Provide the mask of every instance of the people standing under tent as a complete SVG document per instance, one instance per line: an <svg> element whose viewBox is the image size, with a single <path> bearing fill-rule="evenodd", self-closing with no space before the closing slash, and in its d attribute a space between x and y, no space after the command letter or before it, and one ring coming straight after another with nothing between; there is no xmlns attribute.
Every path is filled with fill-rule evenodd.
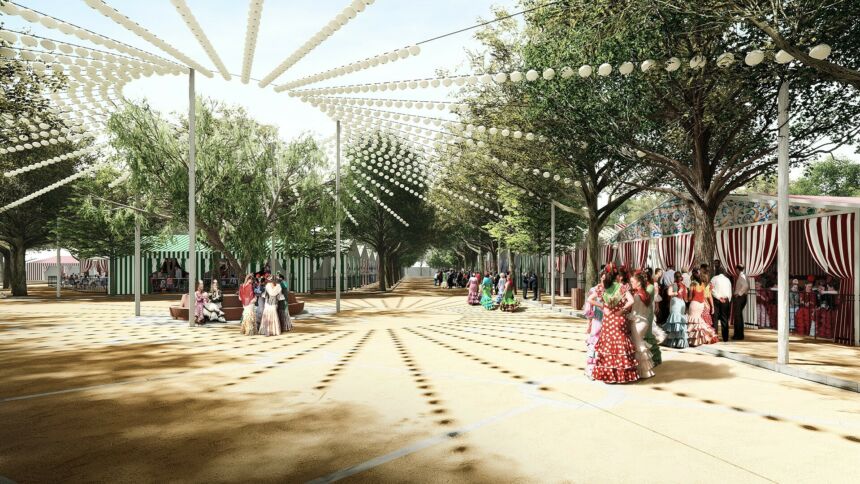
<svg viewBox="0 0 860 484"><path fill-rule="evenodd" d="M795 317L795 334L807 336L811 334L811 323L813 319L813 312L817 302L816 294L812 291L812 283L814 280L814 276L809 276L806 283L803 288L799 293L799 305ZM735 337L737 334L737 325L735 328Z"/></svg>
<svg viewBox="0 0 860 484"><path fill-rule="evenodd" d="M692 283L688 292L689 304L687 319L687 327L688 347L694 347L709 344L713 344L719 342L719 338L714 330L703 317L703 313L706 308L706 297L709 284L706 277L708 273L701 271L697 271L692 277Z"/></svg>
<svg viewBox="0 0 860 484"><path fill-rule="evenodd" d="M285 279L283 274L278 274L277 279L277 283L280 287L281 291L278 297L278 305L277 309L280 328L281 333L292 331L292 326L288 308L288 295L289 293L288 284Z"/></svg>
<svg viewBox="0 0 860 484"><path fill-rule="evenodd" d="M789 325L790 331L794 331L796 327L796 314L800 306L799 279L792 279L789 292ZM775 325L778 326L778 321ZM778 289L778 284L776 286Z"/></svg>
<svg viewBox="0 0 860 484"><path fill-rule="evenodd" d="M711 280L711 291L714 302L714 325L719 324L721 331L723 342L728 341L729 337L729 326L731 306L732 288L731 282L721 269L716 269L716 274ZM734 333L737 335L737 328Z"/></svg>
<svg viewBox="0 0 860 484"><path fill-rule="evenodd" d="M197 287L195 293L195 304L194 309L195 313L195 320L197 324L204 324L205 320L205 312L204 307L208 300L208 296L204 288L204 284L202 280L197 282Z"/></svg>
<svg viewBox="0 0 860 484"><path fill-rule="evenodd" d="M508 274L504 274L503 281L504 281L503 294L500 304L500 310L507 312L514 312L519 308L519 303L516 299L514 292L515 284L513 278Z"/></svg>
<svg viewBox="0 0 860 484"><path fill-rule="evenodd" d="M278 315L278 301L282 291L280 285L275 282L274 278L270 274L267 278L265 288L263 292L263 298L265 302L265 306L263 311L259 329L259 334L265 336L275 336L281 334L281 327Z"/></svg>
<svg viewBox="0 0 860 484"><path fill-rule="evenodd" d="M735 281L732 298L732 308L734 331L733 340L744 340L744 327L745 323L744 314L748 299L749 285L749 281L745 272L745 268L743 264L738 264L734 267L738 275Z"/></svg>
<svg viewBox="0 0 860 484"><path fill-rule="evenodd" d="M669 304L668 315L666 321L662 326L667 335L663 343L664 346L676 348L686 348L688 344L687 337L687 324L686 307L687 289L683 284L682 279L682 274L678 272L674 272L675 281L667 290L667 295L670 299Z"/></svg>
<svg viewBox="0 0 860 484"><path fill-rule="evenodd" d="M650 326L649 322L651 301L651 297L646 288L647 280L645 274L637 273L630 278L630 286L633 299L633 303L627 316L631 340L635 350L634 358L637 364L637 372L640 380L654 376L653 368L656 366L652 356L651 345L646 339Z"/></svg>
<svg viewBox="0 0 860 484"><path fill-rule="evenodd" d="M702 268L699 272L699 278L704 286L705 299L704 304L705 306L702 313L702 318L713 330L714 326L714 305L712 291L712 285L710 282L710 275L707 269L707 264L702 264Z"/></svg>
<svg viewBox="0 0 860 484"><path fill-rule="evenodd" d="M531 272L529 280L529 286L533 293L533 301L537 301L539 297L538 276L536 272Z"/></svg>
<svg viewBox="0 0 860 484"><path fill-rule="evenodd" d="M597 285L590 289L586 304L589 308L586 311L586 317L589 318L589 324L587 330L588 336L586 340L586 366L585 371L586 375L589 379L593 379L593 370L596 359L595 347L601 331L603 315L603 302L602 298L604 290L604 282L608 276L604 271Z"/></svg>
<svg viewBox="0 0 860 484"><path fill-rule="evenodd" d="M470 277L468 281L468 291L467 304L472 305L476 305L480 304L481 300L479 290L479 285L478 274L473 272Z"/></svg>
<svg viewBox="0 0 860 484"><path fill-rule="evenodd" d="M645 289L648 294L650 301L647 314L648 318L648 324L645 336L645 340L650 346L652 361L655 367L662 363L662 355L659 346L666 338L666 333L656 323L655 318L656 298L658 294L657 289L653 281L654 276L649 267L644 273L646 286Z"/></svg>
<svg viewBox="0 0 860 484"><path fill-rule="evenodd" d="M256 334L256 318L254 304L255 300L254 291L254 283L252 274L248 274L239 289L238 295L243 308L240 330L243 335L252 335Z"/></svg>
<svg viewBox="0 0 860 484"><path fill-rule="evenodd" d="M602 296L603 308L603 319L599 337L595 347L596 358L593 373L593 379L607 383L627 383L639 380L635 356L636 352L634 345L628 335L629 330L625 316L631 308L634 302L623 275L617 273L613 265L608 263L606 270L609 276L604 280L613 282L605 288Z"/></svg>
<svg viewBox="0 0 860 484"><path fill-rule="evenodd" d="M492 289L493 285L491 277L489 272L487 272L484 277L481 284L481 289L482 293L480 301L481 304L485 309L490 310L494 309L495 305L493 300Z"/></svg>

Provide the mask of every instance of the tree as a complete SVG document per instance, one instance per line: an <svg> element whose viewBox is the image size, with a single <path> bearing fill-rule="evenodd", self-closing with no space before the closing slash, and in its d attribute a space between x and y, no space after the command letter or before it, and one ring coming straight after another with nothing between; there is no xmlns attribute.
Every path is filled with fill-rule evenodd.
<svg viewBox="0 0 860 484"><path fill-rule="evenodd" d="M853 197L860 197L860 164L844 158L835 158L831 156L811 164L807 167L804 176L790 184L790 193L801 195L819 195Z"/></svg>
<svg viewBox="0 0 860 484"><path fill-rule="evenodd" d="M389 133L374 131L359 137L355 137L347 144L346 153L350 171L342 179L343 186L341 200L356 222L345 225L347 235L374 248L379 258L377 266L379 290L386 291L388 284L395 279L400 268L411 265L425 253L430 244L435 211L421 198L427 192L426 177L428 170L417 150L407 142Z"/></svg>
<svg viewBox="0 0 860 484"><path fill-rule="evenodd" d="M456 267L458 264L458 254L450 249L444 249L434 248L430 250L430 255L428 259L428 263L430 267L440 269Z"/></svg>
<svg viewBox="0 0 860 484"><path fill-rule="evenodd" d="M202 236L210 247L223 254L233 272L240 274L251 261L266 258L269 254L269 239L258 234L273 234L278 227L300 232L289 216L297 213L300 207L316 204L318 199L305 196L302 192L318 198L318 192L311 189L319 180L319 168L323 157L312 137L304 136L287 144L279 140L276 128L255 122L242 108L229 106L215 101L198 99L196 133L197 200L196 223ZM133 172L128 182L132 190L139 195L141 208L162 218L164 230L168 232L186 230L188 208L187 195L187 120L182 118L174 125L144 104L130 104L111 119L109 125L114 146Z"/></svg>
<svg viewBox="0 0 860 484"><path fill-rule="evenodd" d="M624 75L596 76L583 80L577 76L555 81L561 86L581 86L569 107L574 117L590 106L604 105L605 113L589 118L573 118L593 131L601 152L611 151L635 163L635 168L648 170L645 174L631 168L624 183L632 187L673 194L688 203L696 222L696 260L711 261L717 243L713 224L717 209L728 194L758 177L772 172L776 165L776 95L782 80L792 78L792 160L799 164L854 140L860 127L851 120L858 114L858 98L817 79L805 75L802 68L768 63L753 69L724 56L720 65L713 61L726 52L747 52L766 43L761 31L742 28L728 19L704 18L692 12L698 4L692 1L667 3L642 0L627 2L569 0L565 16L543 9L530 15L528 21L554 48L566 51L566 65L582 65L598 60L610 62L616 68L629 59L664 59L668 53L678 57L681 68L667 73L667 62L655 62L651 70ZM565 65L539 62L547 58L536 45L527 48L536 52L530 65ZM551 82L537 81L535 87Z"/></svg>
<svg viewBox="0 0 860 484"><path fill-rule="evenodd" d="M64 135L72 130L51 110L48 94L62 90L66 79L61 75L48 76L34 71L27 63L12 61L0 64L0 84L2 88L0 107L3 122L0 126L0 147L21 145L24 150L0 154L0 171L6 172L34 164L88 146L92 141L86 137L74 143L67 141L37 147L32 144L46 137L45 134ZM60 210L67 204L69 195L76 189L66 184L20 206L0 212L0 242L6 246L0 253L5 259L12 295L27 296L25 257L27 249L43 247L54 241L53 232ZM9 177L0 177L0 208L5 206L47 186L73 175L77 166L91 160L91 156L67 159L35 170ZM6 41L0 41L0 45L6 47Z"/></svg>
<svg viewBox="0 0 860 484"><path fill-rule="evenodd" d="M132 205L134 198L127 184L110 185L120 176L115 168L107 167L97 172L93 178L83 180L77 184L75 192L70 198L68 205L62 210L57 230L61 244L80 260L95 257L117 258L134 254L135 222L136 217L140 217L142 230L141 237L142 251L147 251L155 231L150 227L157 226L158 218L137 212Z"/></svg>
<svg viewBox="0 0 860 484"><path fill-rule="evenodd" d="M721 18L745 23L765 34L777 49L785 51L824 79L844 84L860 91L860 21L860 2L852 0L835 0L831 1L809 0L780 1L775 0L712 0L698 3L690 12L708 18ZM826 59L818 59L811 57L809 49L820 42L827 43L835 48L832 56Z"/></svg>

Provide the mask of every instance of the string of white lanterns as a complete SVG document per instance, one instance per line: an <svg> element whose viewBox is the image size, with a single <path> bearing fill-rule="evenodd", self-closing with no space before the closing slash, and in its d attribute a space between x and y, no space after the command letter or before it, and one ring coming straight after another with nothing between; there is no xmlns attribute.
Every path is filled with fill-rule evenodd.
<svg viewBox="0 0 860 484"><path fill-rule="evenodd" d="M263 6L263 0L250 0L249 5L249 11L247 20L242 72L241 77L241 82L245 84L249 83L251 70L253 64L260 22Z"/></svg>
<svg viewBox="0 0 860 484"><path fill-rule="evenodd" d="M377 196L371 192L359 182L355 181L354 184L368 197L381 207L393 217L406 227L409 227L409 225L403 218L387 205Z"/></svg>
<svg viewBox="0 0 860 484"><path fill-rule="evenodd" d="M67 74L77 79L85 74L96 83L103 84L112 82L129 81L133 78L136 79L143 75L148 77L154 74L178 74L179 70L158 66L154 68L148 65L139 68L126 64L90 60L85 57L69 54L57 55L53 53L24 47L0 47L0 57L19 62L28 63L34 71L40 74L47 74L49 63L51 72L55 75L60 74ZM102 75L97 74L101 71Z"/></svg>
<svg viewBox="0 0 860 484"><path fill-rule="evenodd" d="M121 13L116 9L110 6L103 0L83 0L87 5L114 21L114 22L179 60L187 66L192 68L209 78L213 77L213 73L208 69L193 60L186 55L151 32Z"/></svg>
<svg viewBox="0 0 860 484"><path fill-rule="evenodd" d="M353 159L350 168L359 173L360 173L353 165L357 163L360 166L392 183L401 188L413 194L417 194L414 190L395 179L395 175L419 187L425 186L421 181L416 178L418 175L417 171L413 175L413 164L419 165L419 161L407 156L411 163L407 164L401 161L399 169L392 161L391 158L395 152L393 145L386 154L380 155L384 150L367 153L362 154L358 153L352 154ZM387 169L393 176L383 173ZM357 142L361 142L353 136L352 141ZM374 159L376 162L374 168Z"/></svg>
<svg viewBox="0 0 860 484"><path fill-rule="evenodd" d="M352 225L358 226L358 223L354 217L345 206L341 205L341 210L343 210L348 219L354 224ZM334 192L330 187L326 186L325 189L327 193L331 196L331 198L337 202L337 198Z"/></svg>
<svg viewBox="0 0 860 484"><path fill-rule="evenodd" d="M290 68L323 42L344 26L359 13L365 10L366 7L372 5L375 0L354 0L346 7L325 26L298 48L271 72L262 79L258 84L259 87L264 88L283 74Z"/></svg>
<svg viewBox="0 0 860 484"><path fill-rule="evenodd" d="M218 70L224 79L229 81L231 77L226 67L209 40L193 13L188 6L185 0L170 0L184 21L208 56L216 66Z"/></svg>
<svg viewBox="0 0 860 484"><path fill-rule="evenodd" d="M542 79L548 81L559 78L568 79L576 75L584 79L591 77L595 72L600 77L606 77L616 72L623 76L632 75L636 70L637 63L641 72L645 73L661 67L667 72L675 72L684 65L684 61L676 56L663 61L648 59L641 62L626 61L616 66L609 63L600 64L596 69L590 64L581 65L576 70L569 66L559 67L558 74L555 68L549 67L542 70L530 69L524 73L520 71L459 75L395 81L387 81L299 90L290 89L289 96L364 93L391 90L408 90L469 85L532 82ZM756 67L768 57L763 50L753 50L744 55L744 63L750 67ZM831 54L831 47L826 44L819 44L809 49L810 56L819 60L824 60ZM720 55L714 61L719 68L727 68L736 64L735 55L727 52ZM698 55L689 59L687 64L691 70L698 70L704 67L708 61L704 56ZM772 56L775 63L784 64L791 62L793 57L781 49Z"/></svg>
<svg viewBox="0 0 860 484"><path fill-rule="evenodd" d="M114 180L109 183L108 187L112 189L113 188L115 188L120 185L127 181L130 177L132 173L129 171L127 171Z"/></svg>
<svg viewBox="0 0 860 484"><path fill-rule="evenodd" d="M417 100L378 98L334 97L336 96L312 96L302 95L299 99L305 102L320 101L333 101L355 106L371 106L404 109L420 109L457 112L466 107L466 104L452 101L437 101Z"/></svg>
<svg viewBox="0 0 860 484"><path fill-rule="evenodd" d="M4 177L13 177L23 173L46 167L69 159L87 155L95 152L102 147L95 145L91 146L60 155L10 171L4 172Z"/></svg>
<svg viewBox="0 0 860 484"><path fill-rule="evenodd" d="M416 45L412 45L361 60L352 62L343 66L334 68L277 86L274 90L277 92L282 92L318 82L342 76L351 73L356 72L387 63L405 59L411 56L416 56L420 54L421 48Z"/></svg>
<svg viewBox="0 0 860 484"><path fill-rule="evenodd" d="M66 35L72 35L82 40L92 42L98 45L102 45L109 49L120 52L130 56L172 69L182 68L179 64L108 37L64 21L52 16L44 14L12 2L0 3L0 12L10 15L18 16L31 23L38 23L52 30L57 30Z"/></svg>
<svg viewBox="0 0 860 484"><path fill-rule="evenodd" d="M41 189L26 196L3 207L0 207L0 213L4 212L11 209L19 206L32 200L82 177L102 166L102 163L96 163L66 178Z"/></svg>

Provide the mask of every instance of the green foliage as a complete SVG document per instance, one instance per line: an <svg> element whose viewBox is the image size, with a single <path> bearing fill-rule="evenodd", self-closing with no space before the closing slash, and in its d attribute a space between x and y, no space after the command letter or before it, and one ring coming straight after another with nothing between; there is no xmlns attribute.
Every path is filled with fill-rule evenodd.
<svg viewBox="0 0 860 484"><path fill-rule="evenodd" d="M281 141L274 127L261 124L250 118L244 109L209 100L198 100L196 111L196 173L197 227L209 246L223 254L237 274L249 261L268 257L268 239L274 235L300 238L297 245L287 248L302 247L306 240L301 238L322 222L318 216L309 227L311 219L305 215L320 203L318 186L323 157L312 138L304 136L288 144ZM188 207L187 184L187 120L182 117L176 125L144 104L130 105L114 116L109 123L113 144L133 173L129 182L145 210L162 216L164 232L186 231Z"/></svg>
<svg viewBox="0 0 860 484"><path fill-rule="evenodd" d="M801 195L819 195L853 197L860 196L860 163L848 159L829 157L808 166L803 177L790 184L790 193Z"/></svg>
<svg viewBox="0 0 860 484"><path fill-rule="evenodd" d="M434 248L429 251L429 256L427 260L428 265L433 268L438 269L452 268L459 265L458 254L449 249L440 249Z"/></svg>

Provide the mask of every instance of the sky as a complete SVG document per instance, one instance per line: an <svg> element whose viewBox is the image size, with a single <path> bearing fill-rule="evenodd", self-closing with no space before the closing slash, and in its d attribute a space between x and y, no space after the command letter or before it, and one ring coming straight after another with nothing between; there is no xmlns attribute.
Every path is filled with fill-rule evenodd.
<svg viewBox="0 0 860 484"><path fill-rule="evenodd" d="M517 0L377 0L272 83L283 83L474 25L481 19L491 19L493 6L506 7L512 12L518 10ZM237 77L229 82L224 80L169 0L107 0L108 4L215 73L212 79L196 75L197 94L244 106L256 120L279 127L282 138L290 139L310 130L325 139L334 133L334 123L317 109L285 93L275 93L272 85L262 90L253 80L245 86ZM251 77L260 79L264 77L347 6L353 0L265 0L263 7ZM466 73L466 50L479 47L469 31L422 45L421 55L327 81L318 86L433 77L438 69ZM231 74L241 74L249 0L185 0ZM171 57L87 5L83 0L14 0L19 4L91 30L163 57ZM186 111L188 104L187 76L154 76L133 81L124 88L124 96L134 99L147 98L153 107L164 112ZM94 47L99 47L20 18L4 16L3 20L10 29L28 29L34 34ZM449 93L446 88L396 92L399 99L446 100Z"/></svg>

